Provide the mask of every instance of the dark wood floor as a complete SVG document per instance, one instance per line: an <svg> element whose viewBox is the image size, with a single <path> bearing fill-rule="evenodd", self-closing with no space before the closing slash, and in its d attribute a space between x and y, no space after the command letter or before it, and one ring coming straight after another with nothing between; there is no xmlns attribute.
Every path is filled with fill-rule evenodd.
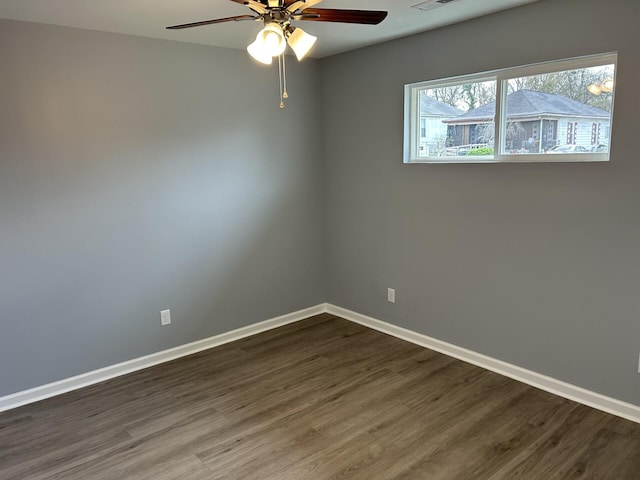
<svg viewBox="0 0 640 480"><path fill-rule="evenodd" d="M218 479L266 480L387 479L491 479L575 479L640 480L640 425L568 401L462 362L325 314L230 344L31 405L0 414L0 479L83 479L213 480Z"/></svg>

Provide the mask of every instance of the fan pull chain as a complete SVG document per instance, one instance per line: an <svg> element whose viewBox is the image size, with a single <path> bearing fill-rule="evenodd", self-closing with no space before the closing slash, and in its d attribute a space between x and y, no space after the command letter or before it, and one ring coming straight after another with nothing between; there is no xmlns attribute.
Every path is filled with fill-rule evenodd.
<svg viewBox="0 0 640 480"><path fill-rule="evenodd" d="M278 67L279 79L280 107L282 109L284 109L285 105L283 99L286 98L284 89L283 84L283 55L281 54L278 58Z"/></svg>
<svg viewBox="0 0 640 480"><path fill-rule="evenodd" d="M288 98L287 88L286 77L286 58L284 52L281 56L282 60L283 80L283 98L286 99Z"/></svg>

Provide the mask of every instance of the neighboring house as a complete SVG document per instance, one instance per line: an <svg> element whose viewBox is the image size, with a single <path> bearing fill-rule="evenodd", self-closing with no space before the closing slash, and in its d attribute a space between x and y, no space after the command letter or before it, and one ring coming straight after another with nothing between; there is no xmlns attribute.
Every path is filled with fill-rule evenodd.
<svg viewBox="0 0 640 480"><path fill-rule="evenodd" d="M439 101L423 92L420 96L420 156L427 156L436 149L444 147L447 138L448 130L447 124L443 123L443 120L462 114L464 111Z"/></svg>
<svg viewBox="0 0 640 480"><path fill-rule="evenodd" d="M541 152L555 145L580 145L588 149L603 143L609 137L610 121L609 112L584 104L561 95L525 90L520 90L507 96L507 117L508 123L506 139L506 148L512 152L525 151L532 153ZM495 110L495 101L444 121L448 126L448 140L455 145L469 145L493 142L492 120Z"/></svg>

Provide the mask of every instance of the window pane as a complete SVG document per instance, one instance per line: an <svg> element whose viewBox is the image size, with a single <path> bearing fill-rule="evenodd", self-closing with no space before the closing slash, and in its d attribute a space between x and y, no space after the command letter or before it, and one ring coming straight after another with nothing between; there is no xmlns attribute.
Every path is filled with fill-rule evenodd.
<svg viewBox="0 0 640 480"><path fill-rule="evenodd" d="M566 154L605 153L609 152L614 70L614 65L603 65L595 67L568 70L507 79L506 124L501 148L503 154Z"/></svg>
<svg viewBox="0 0 640 480"><path fill-rule="evenodd" d="M476 155L493 155L495 105L496 93L496 81L484 81L448 86L419 89L419 120L418 157L456 157Z"/></svg>

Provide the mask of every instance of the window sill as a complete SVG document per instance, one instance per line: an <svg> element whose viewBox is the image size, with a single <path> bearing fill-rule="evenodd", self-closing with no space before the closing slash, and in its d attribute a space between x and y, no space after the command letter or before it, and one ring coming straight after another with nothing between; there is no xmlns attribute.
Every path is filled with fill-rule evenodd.
<svg viewBox="0 0 640 480"><path fill-rule="evenodd" d="M411 164L453 164L500 163L566 163L597 162L609 162L609 154L603 153L569 153L567 154L508 154L477 157L422 157L408 160L404 163Z"/></svg>

